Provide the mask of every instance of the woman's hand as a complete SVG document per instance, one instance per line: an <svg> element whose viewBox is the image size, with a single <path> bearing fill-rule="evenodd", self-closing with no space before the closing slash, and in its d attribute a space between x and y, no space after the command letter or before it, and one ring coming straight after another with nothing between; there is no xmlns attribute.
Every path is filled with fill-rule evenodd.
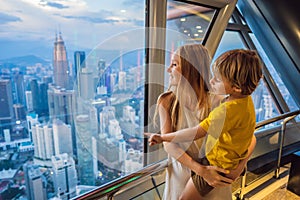
<svg viewBox="0 0 300 200"><path fill-rule="evenodd" d="M221 187L228 186L234 181L231 179L221 175L220 173L228 174L229 172L230 171L214 166L205 166L201 165L198 172L195 172L199 175L203 177L206 182L210 185L214 187Z"/></svg>
<svg viewBox="0 0 300 200"><path fill-rule="evenodd" d="M226 175L227 177L233 180L235 180L241 175L245 168L245 166L243 165L239 165L236 169L232 170L230 170L230 173Z"/></svg>
<svg viewBox="0 0 300 200"><path fill-rule="evenodd" d="M162 143L163 141L163 140L160 134L152 133L144 133L145 136L149 137L148 142L149 142L149 146L153 146L153 145Z"/></svg>

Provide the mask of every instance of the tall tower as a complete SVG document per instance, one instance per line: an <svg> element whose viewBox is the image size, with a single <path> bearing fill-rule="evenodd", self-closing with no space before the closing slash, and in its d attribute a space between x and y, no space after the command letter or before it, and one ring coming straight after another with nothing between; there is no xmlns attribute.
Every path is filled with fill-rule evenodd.
<svg viewBox="0 0 300 200"><path fill-rule="evenodd" d="M59 33L58 38L56 35L56 39L54 43L53 58L54 78L54 83L58 86L62 87L63 88L70 89L69 80L69 70L67 56L66 48L64 42L62 38L61 33Z"/></svg>
<svg viewBox="0 0 300 200"><path fill-rule="evenodd" d="M13 107L13 102L12 89L11 80L9 79L0 79L0 134L2 134L2 131L5 129L11 129L11 122L14 116Z"/></svg>
<svg viewBox="0 0 300 200"><path fill-rule="evenodd" d="M74 54L74 59L75 75L74 79L75 78L77 77L79 72L80 72L82 68L85 68L85 52L83 51L75 51Z"/></svg>
<svg viewBox="0 0 300 200"><path fill-rule="evenodd" d="M92 138L93 134L90 126L91 122L89 115L77 115L75 123L76 127L76 135L77 147L78 169L78 173L80 184L93 186L95 185L95 181L94 162L94 158L96 158L95 153L97 152L93 152L92 143Z"/></svg>

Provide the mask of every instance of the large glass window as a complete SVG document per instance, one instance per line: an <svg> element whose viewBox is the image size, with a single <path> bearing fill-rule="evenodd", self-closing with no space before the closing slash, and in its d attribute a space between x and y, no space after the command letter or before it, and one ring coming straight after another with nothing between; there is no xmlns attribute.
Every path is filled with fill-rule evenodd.
<svg viewBox="0 0 300 200"><path fill-rule="evenodd" d="M254 102L256 110L256 116L257 122L278 116L280 114L277 107L276 107L272 97L262 79L259 85L252 95ZM259 53L263 60L262 60L265 64L275 80L276 80L277 85L284 97L291 110L297 110L295 102L291 98L286 88L272 66L272 65L266 56L264 52L255 38L251 35L254 42L257 48ZM228 50L242 48L246 48L243 43L240 36L239 32L229 31L225 31L214 58L212 59L215 60L219 55ZM276 125L281 122L275 122L275 123L268 125L268 127Z"/></svg>
<svg viewBox="0 0 300 200"><path fill-rule="evenodd" d="M172 0L168 0L167 5L166 43L166 58L165 62L167 67L169 66L172 54L178 47L185 44L194 43L202 43L205 36L205 34L208 29L212 19L215 12L215 9L202 6L195 4L186 3ZM166 89L168 85L169 74L165 72L165 81Z"/></svg>
<svg viewBox="0 0 300 200"><path fill-rule="evenodd" d="M145 1L126 0L122 1L115 0L107 1L79 0L75 1L64 0L56 1L33 0L14 1L0 1L0 42L2 51L0 57L0 183L5 189L1 194L4 199L10 199L21 196L26 199L47 199L55 197L68 199L142 167L143 155L142 135L143 131L144 81L144 51Z"/></svg>
<svg viewBox="0 0 300 200"><path fill-rule="evenodd" d="M265 52L261 46L259 42L256 38L254 34L250 34L251 37L262 58L274 80L274 82L278 88L290 110L291 111L295 111L299 109L299 107L297 106L295 101L290 94L290 93L284 84L281 78L278 73L275 69L272 63L267 56ZM299 116L298 116L297 117L299 120L300 118Z"/></svg>

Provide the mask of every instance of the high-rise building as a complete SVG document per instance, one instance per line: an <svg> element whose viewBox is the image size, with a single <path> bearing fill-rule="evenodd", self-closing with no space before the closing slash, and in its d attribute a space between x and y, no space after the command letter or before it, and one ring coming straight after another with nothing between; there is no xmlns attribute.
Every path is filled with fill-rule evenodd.
<svg viewBox="0 0 300 200"><path fill-rule="evenodd" d="M26 115L25 108L23 104L14 104L13 107L16 121L17 120L24 120L26 119Z"/></svg>
<svg viewBox="0 0 300 200"><path fill-rule="evenodd" d="M106 86L106 78L105 76L106 64L105 60L101 59L100 59L98 63L97 69L99 81L98 80L98 85L96 85L100 87L102 86Z"/></svg>
<svg viewBox="0 0 300 200"><path fill-rule="evenodd" d="M77 153L78 165L78 175L80 184L94 186L95 184L95 174L93 165L96 152L93 152L92 143L92 139L93 135L92 130L90 124L91 123L89 115L78 115L75 122L76 128Z"/></svg>
<svg viewBox="0 0 300 200"><path fill-rule="evenodd" d="M67 90L58 86L53 85L49 85L48 91L48 103L50 118L53 119L59 119L65 123L68 124L72 125L73 123L73 112L76 112L76 100L75 91L73 90Z"/></svg>
<svg viewBox="0 0 300 200"><path fill-rule="evenodd" d="M74 54L74 77L75 81L77 76L78 78L78 75L81 70L81 69L86 67L85 64L85 52L83 51L75 51Z"/></svg>
<svg viewBox="0 0 300 200"><path fill-rule="evenodd" d="M26 101L27 111L31 112L32 110L33 112L33 105L32 92L27 90L26 92L25 90Z"/></svg>
<svg viewBox="0 0 300 200"><path fill-rule="evenodd" d="M123 115L120 121L121 121L120 125L123 132L133 137L136 137L136 126L137 126L135 122L135 111L133 107L127 105L123 107Z"/></svg>
<svg viewBox="0 0 300 200"><path fill-rule="evenodd" d="M0 79L0 115L0 119L3 118L13 118L13 102L12 89L11 80L9 79Z"/></svg>
<svg viewBox="0 0 300 200"><path fill-rule="evenodd" d="M39 114L40 103L39 90L38 83L37 79L32 79L30 82L30 88L32 96L32 101L33 111L34 111Z"/></svg>
<svg viewBox="0 0 300 200"><path fill-rule="evenodd" d="M54 154L53 135L53 130L51 125L43 125L38 123L32 126L32 134L34 146L34 158L40 160L40 161L44 161L48 160L49 161ZM45 162L44 165L47 165Z"/></svg>
<svg viewBox="0 0 300 200"><path fill-rule="evenodd" d="M54 189L56 194L59 199L66 200L71 199L71 198L76 196L77 175L75 167L75 163L72 157L67 154L62 154L51 157L52 162Z"/></svg>
<svg viewBox="0 0 300 200"><path fill-rule="evenodd" d="M38 166L26 163L23 166L24 173L25 179L26 189L26 193L27 199L34 200L47 200L46 189L46 185L42 177L43 176Z"/></svg>
<svg viewBox="0 0 300 200"><path fill-rule="evenodd" d="M2 134L4 129L11 129L11 123L14 116L13 107L12 87L10 79L0 79L0 122L0 134Z"/></svg>
<svg viewBox="0 0 300 200"><path fill-rule="evenodd" d="M29 133L29 137L32 143L33 141L32 130L34 125L39 123L38 120L38 114L34 113L29 113L29 115L28 113L26 117L27 125L27 129Z"/></svg>
<svg viewBox="0 0 300 200"><path fill-rule="evenodd" d="M87 100L94 99L95 94L95 90L94 85L93 75L92 71L91 71L87 68L83 68L79 73L79 95L82 99Z"/></svg>
<svg viewBox="0 0 300 200"><path fill-rule="evenodd" d="M18 70L15 70L12 75L13 79L14 86L16 93L16 103L20 104L25 105L25 92L24 81L24 77L23 73Z"/></svg>
<svg viewBox="0 0 300 200"><path fill-rule="evenodd" d="M61 33L59 33L58 37L56 34L56 38L54 43L53 56L53 64L54 72L53 70L54 79L54 83L58 86L63 87L61 88L71 89L69 79L69 68L68 64L66 48Z"/></svg>
<svg viewBox="0 0 300 200"><path fill-rule="evenodd" d="M126 72L122 71L120 71L118 75L119 76L118 79L118 84L119 90L125 90L127 89L126 84Z"/></svg>
<svg viewBox="0 0 300 200"><path fill-rule="evenodd" d="M55 151L55 155L66 153L71 156L73 156L73 150L72 133L71 126L62 122L62 121L58 119L54 119L53 122L53 135Z"/></svg>
<svg viewBox="0 0 300 200"><path fill-rule="evenodd" d="M100 133L104 133L108 134L108 125L110 120L115 119L115 107L111 106L104 106L102 110L99 115L99 124L100 128L99 126Z"/></svg>
<svg viewBox="0 0 300 200"><path fill-rule="evenodd" d="M121 135L121 128L118 121L119 120L113 119L109 121L108 130L109 136L115 139L118 138L119 135Z"/></svg>

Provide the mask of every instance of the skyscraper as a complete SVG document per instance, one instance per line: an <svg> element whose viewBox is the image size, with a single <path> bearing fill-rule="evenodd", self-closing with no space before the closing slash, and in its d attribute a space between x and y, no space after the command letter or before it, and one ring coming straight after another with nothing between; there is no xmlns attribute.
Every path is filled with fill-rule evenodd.
<svg viewBox="0 0 300 200"><path fill-rule="evenodd" d="M78 78L78 73L80 72L82 68L85 68L85 52L83 51L75 51L74 54L74 63L75 67L74 65L75 69L74 67L75 73L75 78L74 76L75 80L77 76Z"/></svg>
<svg viewBox="0 0 300 200"><path fill-rule="evenodd" d="M86 68L83 68L79 73L79 96L84 99L86 100L93 99L95 94L95 91L93 79L93 72Z"/></svg>
<svg viewBox="0 0 300 200"><path fill-rule="evenodd" d="M66 153L71 156L73 156L72 136L72 133L71 126L64 123L60 120L58 119L54 119L53 122L53 134L55 151L55 155Z"/></svg>
<svg viewBox="0 0 300 200"><path fill-rule="evenodd" d="M63 88L70 89L69 74L69 68L68 64L66 48L60 32L57 38L57 35L54 43L53 56L54 79L54 83L58 86L62 87Z"/></svg>
<svg viewBox="0 0 300 200"><path fill-rule="evenodd" d="M13 81L16 93L16 101L17 99L16 103L20 104L25 105L25 94L24 81L24 77L23 73L18 70L17 70L13 71L13 73L12 78L13 76Z"/></svg>
<svg viewBox="0 0 300 200"><path fill-rule="evenodd" d="M13 107L13 102L12 91L11 80L9 79L0 79L0 122L0 134L2 134L3 130L6 129L11 129L11 122L14 116Z"/></svg>
<svg viewBox="0 0 300 200"><path fill-rule="evenodd" d="M23 165L25 179L26 187L26 191L27 199L35 200L37 199L42 200L46 200L47 198L46 193L46 189L45 184L42 179L42 174L38 166L26 163L26 164Z"/></svg>
<svg viewBox="0 0 300 200"><path fill-rule="evenodd" d="M71 157L66 154L62 154L54 156L53 155L52 159L53 173L54 189L58 197L63 200L67 200L70 199L76 195L77 176L75 168L75 163L72 157Z"/></svg>
<svg viewBox="0 0 300 200"><path fill-rule="evenodd" d="M78 115L76 118L76 135L77 147L78 169L78 173L80 184L94 186L95 184L95 180L94 163L94 159L96 152L93 152L92 143L92 137L93 135L92 130L90 126L91 121L89 115Z"/></svg>

